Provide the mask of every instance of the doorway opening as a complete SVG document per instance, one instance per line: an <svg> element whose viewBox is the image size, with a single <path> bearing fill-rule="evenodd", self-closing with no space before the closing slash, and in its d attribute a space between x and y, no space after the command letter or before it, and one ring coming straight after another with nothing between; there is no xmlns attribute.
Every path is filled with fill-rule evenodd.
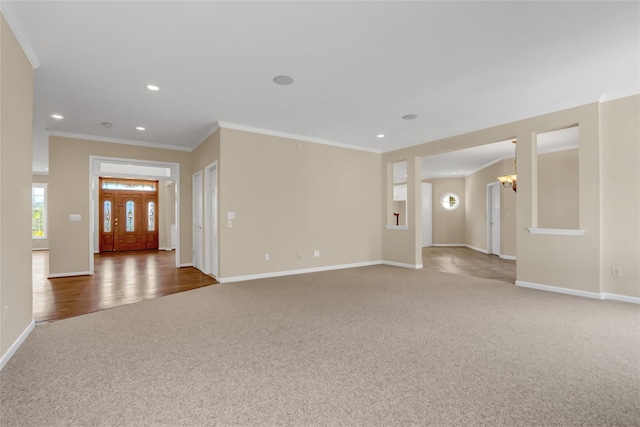
<svg viewBox="0 0 640 427"><path fill-rule="evenodd" d="M158 216L159 212L158 187L158 180L141 180L105 178L99 177L99 253L152 249L158 250Z"/></svg>
<svg viewBox="0 0 640 427"><path fill-rule="evenodd" d="M94 253L100 253L101 235L100 231L104 220L104 206L100 197L101 178L117 182L127 180L134 180L141 183L157 181L155 188L158 193L155 200L140 198L138 204L138 199L132 198L123 201L124 209L128 213L126 202L133 202L133 221L146 222L146 227L140 227L147 232L146 238L130 237L123 244L123 250L151 249L151 248L171 250L175 247L175 267L181 267L180 258L180 167L179 163L153 161L132 159L90 156L90 171L89 260L90 269L89 274L94 275ZM114 209L118 209L118 201L117 197L111 200L112 227L115 227ZM118 226L126 228L126 212L124 217L118 220ZM167 206L164 210L160 205L162 197L166 200ZM153 232L158 231L158 237L148 234L149 228L153 228ZM152 217L149 210L153 208L153 227L150 222ZM168 243L162 244L163 236ZM163 217L168 221L163 221Z"/></svg>

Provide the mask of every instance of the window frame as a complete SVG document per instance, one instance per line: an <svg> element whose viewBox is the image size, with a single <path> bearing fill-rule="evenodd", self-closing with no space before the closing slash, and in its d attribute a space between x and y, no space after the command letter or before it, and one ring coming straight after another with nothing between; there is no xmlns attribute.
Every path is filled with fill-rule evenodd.
<svg viewBox="0 0 640 427"><path fill-rule="evenodd" d="M48 183L32 183L32 240L44 240L48 239L47 221L48 219ZM33 189L35 188L41 188L44 190L43 199L43 209L42 220L43 226L42 225L43 236L33 236L34 226L33 222L34 202L34 196Z"/></svg>

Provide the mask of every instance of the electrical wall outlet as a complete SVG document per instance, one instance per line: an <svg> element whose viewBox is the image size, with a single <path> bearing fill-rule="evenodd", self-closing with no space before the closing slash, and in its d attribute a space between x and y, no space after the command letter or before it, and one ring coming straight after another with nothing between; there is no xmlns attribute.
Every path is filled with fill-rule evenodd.
<svg viewBox="0 0 640 427"><path fill-rule="evenodd" d="M233 224L232 220L228 220L227 222L227 226L228 228L232 228Z"/></svg>
<svg viewBox="0 0 640 427"><path fill-rule="evenodd" d="M266 261L270 261L270 254L266 253L264 255L264 260Z"/></svg>
<svg viewBox="0 0 640 427"><path fill-rule="evenodd" d="M612 277L617 278L621 278L622 276L622 268L619 266L612 266L611 271Z"/></svg>
<svg viewBox="0 0 640 427"><path fill-rule="evenodd" d="M320 255L320 251L318 250L314 250L314 257L319 257Z"/></svg>

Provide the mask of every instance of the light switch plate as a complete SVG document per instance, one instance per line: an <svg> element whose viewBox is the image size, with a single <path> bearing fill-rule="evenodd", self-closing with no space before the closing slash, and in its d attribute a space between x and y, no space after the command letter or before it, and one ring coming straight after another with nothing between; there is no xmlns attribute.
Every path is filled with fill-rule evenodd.
<svg viewBox="0 0 640 427"><path fill-rule="evenodd" d="M81 215L79 214L70 214L69 217L69 221L74 222L80 222L81 220Z"/></svg>
<svg viewBox="0 0 640 427"><path fill-rule="evenodd" d="M234 220L235 218L235 212L228 212L227 215L227 219L230 220Z"/></svg>

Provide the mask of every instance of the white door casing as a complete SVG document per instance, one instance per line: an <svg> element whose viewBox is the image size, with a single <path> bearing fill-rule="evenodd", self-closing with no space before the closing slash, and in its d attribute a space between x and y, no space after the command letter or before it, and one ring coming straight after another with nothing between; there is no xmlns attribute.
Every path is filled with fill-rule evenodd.
<svg viewBox="0 0 640 427"><path fill-rule="evenodd" d="M206 273L219 277L218 250L219 246L218 239L218 172L217 161L205 167L205 249L204 253L205 265L205 269Z"/></svg>
<svg viewBox="0 0 640 427"><path fill-rule="evenodd" d="M433 183L421 183L422 199L422 247L433 246L432 227L432 189Z"/></svg>
<svg viewBox="0 0 640 427"><path fill-rule="evenodd" d="M498 182L487 185L487 215L488 227L487 240L488 252L491 254L500 255L501 237L500 220L501 222L500 211L501 202L500 204L501 191L500 184Z"/></svg>
<svg viewBox="0 0 640 427"><path fill-rule="evenodd" d="M203 213L202 171L199 171L193 175L192 182L192 197L193 201L192 210L192 223L193 239L192 262L194 267L204 272L202 251L203 253L203 223L202 219Z"/></svg>

